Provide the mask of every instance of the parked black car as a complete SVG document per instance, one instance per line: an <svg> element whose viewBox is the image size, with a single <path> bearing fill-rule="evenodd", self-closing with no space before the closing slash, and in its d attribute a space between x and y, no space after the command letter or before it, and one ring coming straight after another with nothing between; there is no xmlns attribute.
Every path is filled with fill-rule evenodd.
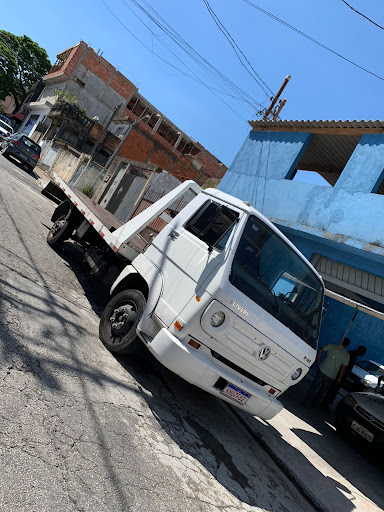
<svg viewBox="0 0 384 512"><path fill-rule="evenodd" d="M355 392L345 396L337 405L335 413L335 422L337 430L354 438L355 440L368 446L376 453L384 454L384 397L381 393L363 392Z"/></svg>
<svg viewBox="0 0 384 512"><path fill-rule="evenodd" d="M40 158L41 148L38 144L23 134L21 133L16 133L9 137L4 139L1 144L1 153L6 157L11 157L17 160L28 170L33 170Z"/></svg>

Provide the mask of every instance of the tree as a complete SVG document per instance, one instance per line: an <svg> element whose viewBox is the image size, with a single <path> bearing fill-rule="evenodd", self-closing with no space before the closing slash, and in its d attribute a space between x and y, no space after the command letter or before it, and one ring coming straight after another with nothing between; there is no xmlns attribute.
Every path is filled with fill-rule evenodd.
<svg viewBox="0 0 384 512"><path fill-rule="evenodd" d="M25 98L28 90L35 82L43 77L51 69L51 64L48 58L47 52L27 36L17 36L6 31L0 30L0 100L4 100L6 96L12 95L15 101L17 111Z"/></svg>

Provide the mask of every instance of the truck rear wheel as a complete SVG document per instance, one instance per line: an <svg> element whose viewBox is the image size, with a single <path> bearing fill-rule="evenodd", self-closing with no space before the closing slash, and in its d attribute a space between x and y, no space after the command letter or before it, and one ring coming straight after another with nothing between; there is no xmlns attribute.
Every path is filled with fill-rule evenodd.
<svg viewBox="0 0 384 512"><path fill-rule="evenodd" d="M70 223L66 215L56 220L48 233L47 238L47 243L52 247L59 247L63 242L69 238L73 231L74 227L72 223Z"/></svg>
<svg viewBox="0 0 384 512"><path fill-rule="evenodd" d="M124 290L113 297L107 305L101 317L99 329L99 335L102 342L109 351L119 354L131 354L136 352L141 346L141 340L137 337L136 330L138 324L144 312L146 304L146 300L143 294L137 290Z"/></svg>

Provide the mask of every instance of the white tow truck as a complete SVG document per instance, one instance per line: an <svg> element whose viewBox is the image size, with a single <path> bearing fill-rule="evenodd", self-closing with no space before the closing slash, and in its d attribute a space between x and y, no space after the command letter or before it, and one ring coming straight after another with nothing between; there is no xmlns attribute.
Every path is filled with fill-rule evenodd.
<svg viewBox="0 0 384 512"><path fill-rule="evenodd" d="M111 282L111 298L101 317L99 333L101 341L113 353L132 354L141 343L165 366L189 382L253 415L269 420L283 408L278 398L285 390L302 379L315 359L322 312L324 286L321 278L308 261L278 229L249 204L215 189L202 190L193 180L185 182L124 224L108 212L59 178L54 180L67 197L56 209L52 217L53 225L46 239L51 246L58 246L70 237L83 245L85 252L84 258L93 272L106 283ZM141 232L160 218L165 226L153 240L143 246ZM194 198L172 219L172 204L188 192Z"/></svg>

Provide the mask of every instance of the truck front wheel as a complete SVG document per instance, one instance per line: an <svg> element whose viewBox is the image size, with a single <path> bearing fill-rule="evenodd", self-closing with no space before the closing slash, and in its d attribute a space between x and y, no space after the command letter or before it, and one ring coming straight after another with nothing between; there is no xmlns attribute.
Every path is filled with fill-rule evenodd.
<svg viewBox="0 0 384 512"><path fill-rule="evenodd" d="M143 294L137 290L124 290L113 297L107 305L101 317L99 329L99 335L102 342L109 351L119 354L131 354L137 351L141 345L141 340L137 337L136 328L144 312L146 304L146 300Z"/></svg>

